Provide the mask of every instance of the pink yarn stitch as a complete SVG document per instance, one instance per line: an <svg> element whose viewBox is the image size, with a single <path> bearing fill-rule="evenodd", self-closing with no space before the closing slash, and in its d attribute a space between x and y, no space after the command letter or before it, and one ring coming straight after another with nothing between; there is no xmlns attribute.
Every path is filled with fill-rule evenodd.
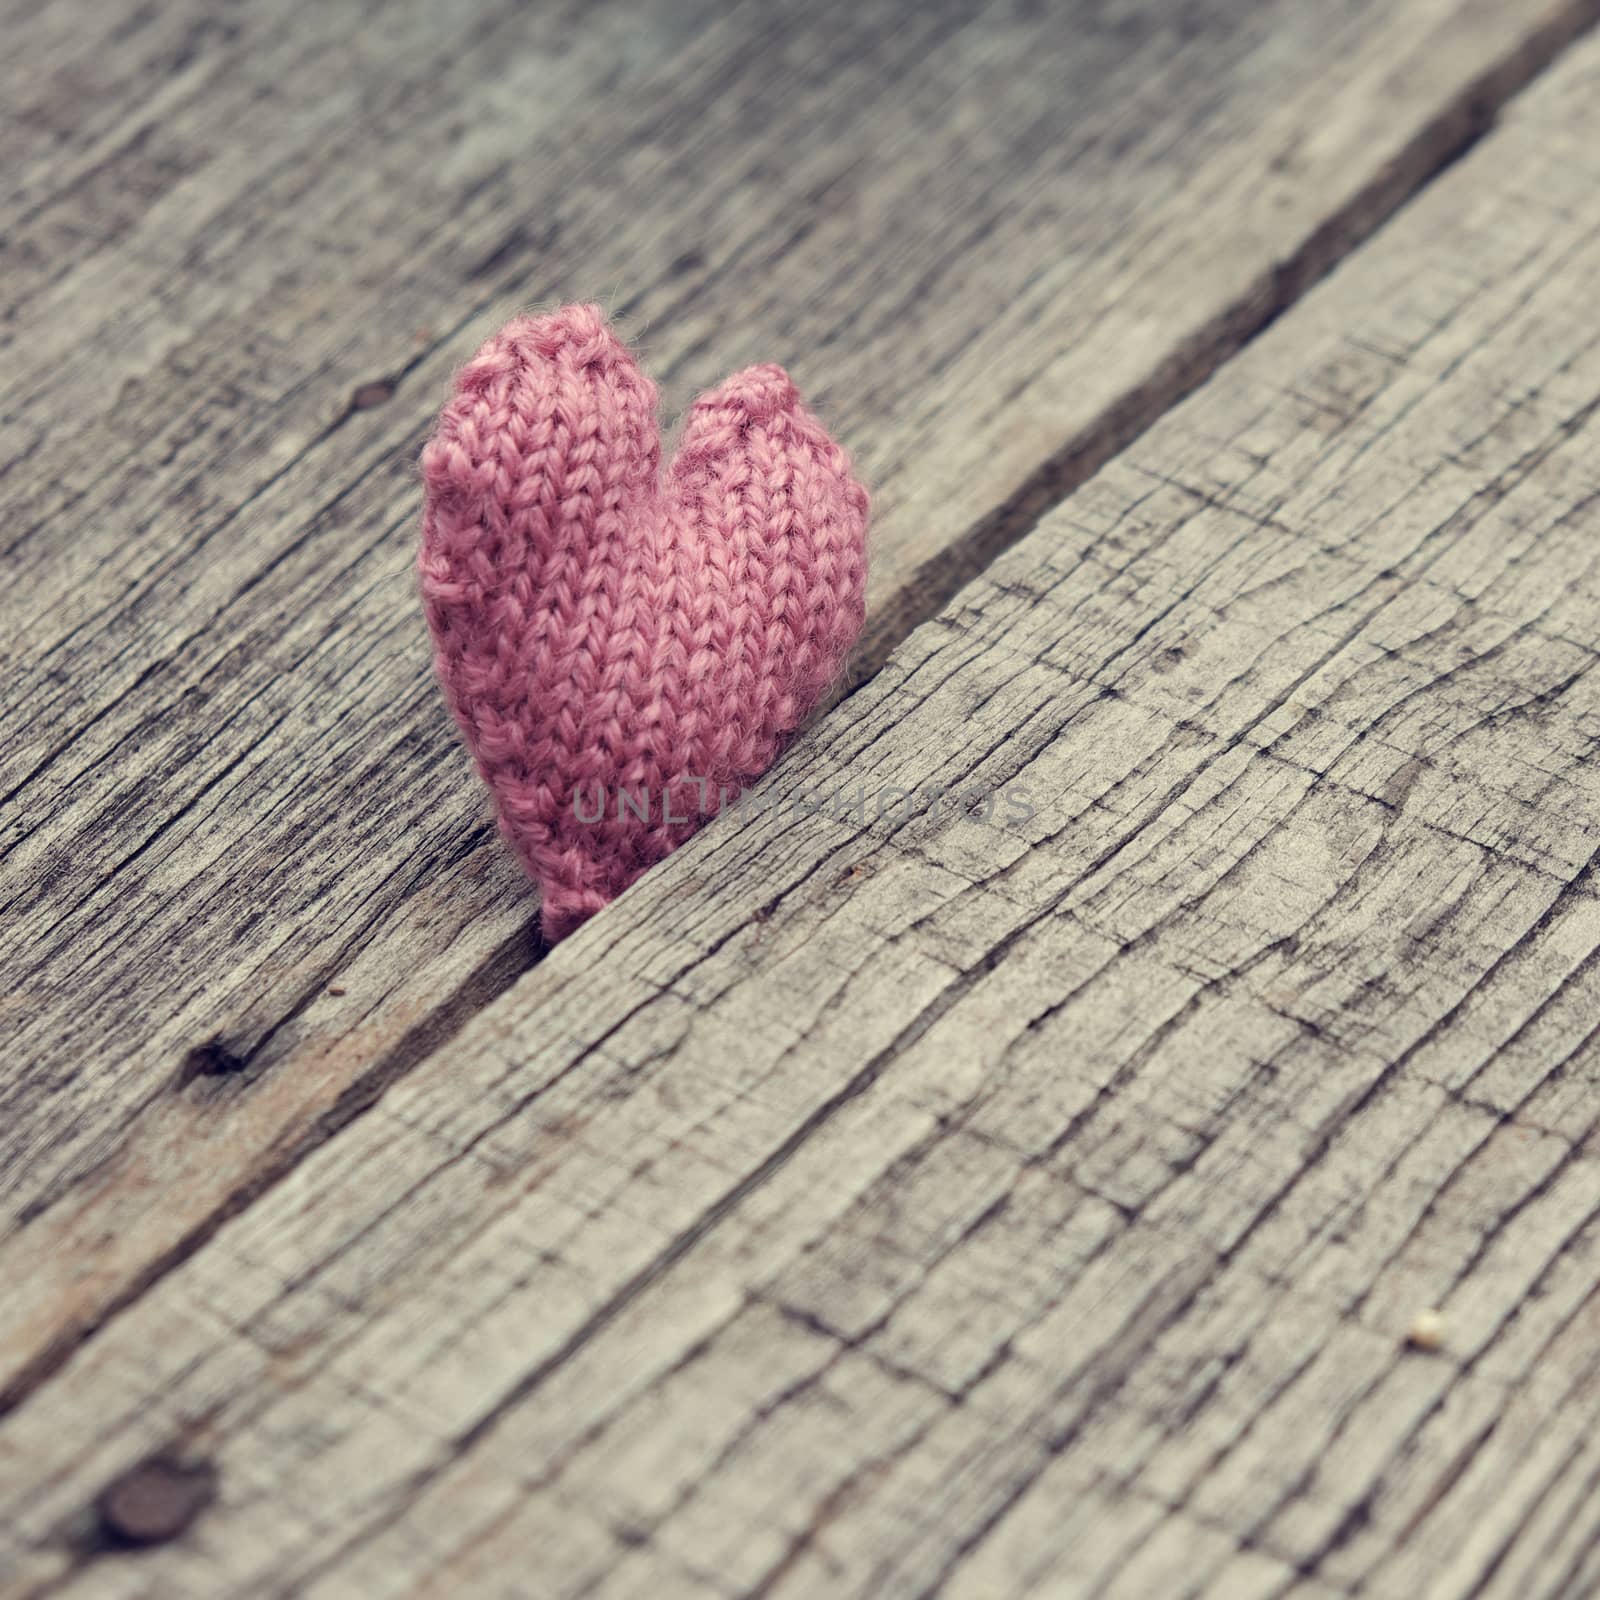
<svg viewBox="0 0 1600 1600"><path fill-rule="evenodd" d="M686 416L676 456L662 475L655 389L594 305L575 305L541 317L519 317L490 339L462 371L422 459L426 496L418 570L441 684L499 812L502 830L542 889L544 935L558 941L688 837L722 802L764 773L838 673L864 619L866 493L783 369L771 364L743 370L697 400Z"/></svg>

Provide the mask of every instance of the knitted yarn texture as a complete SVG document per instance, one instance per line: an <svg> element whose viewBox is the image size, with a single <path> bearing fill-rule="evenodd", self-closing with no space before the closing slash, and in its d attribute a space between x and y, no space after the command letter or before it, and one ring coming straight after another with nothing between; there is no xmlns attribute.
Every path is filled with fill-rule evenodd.
<svg viewBox="0 0 1600 1600"><path fill-rule="evenodd" d="M418 568L438 675L510 842L541 889L543 933L554 943L596 912L766 770L839 672L864 619L866 490L780 366L752 366L698 398L685 417L676 453L663 473L654 386L594 305L573 305L548 315L518 317L488 341L461 372L421 460L426 493Z"/></svg>

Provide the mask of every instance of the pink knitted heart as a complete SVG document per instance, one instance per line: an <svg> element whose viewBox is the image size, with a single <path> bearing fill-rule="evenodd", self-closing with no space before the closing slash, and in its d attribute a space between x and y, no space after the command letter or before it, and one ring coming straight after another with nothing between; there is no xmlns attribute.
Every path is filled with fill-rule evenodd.
<svg viewBox="0 0 1600 1600"><path fill-rule="evenodd" d="M782 368L770 364L741 371L692 405L671 465L661 474L655 389L594 305L575 305L542 317L519 317L490 339L462 371L422 459L426 496L419 569L440 681L498 809L503 831L542 890L544 935L560 939L688 837L724 801L761 776L837 675L864 618L866 492Z"/></svg>

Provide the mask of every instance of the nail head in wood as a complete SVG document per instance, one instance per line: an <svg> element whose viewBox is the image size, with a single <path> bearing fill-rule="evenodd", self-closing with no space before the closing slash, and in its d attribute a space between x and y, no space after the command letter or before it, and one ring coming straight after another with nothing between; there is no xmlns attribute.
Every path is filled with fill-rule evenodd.
<svg viewBox="0 0 1600 1600"><path fill-rule="evenodd" d="M387 380L377 380L360 385L353 393L350 404L352 410L359 411L374 408L385 403L392 398L394 391L394 384Z"/></svg>
<svg viewBox="0 0 1600 1600"><path fill-rule="evenodd" d="M201 1077L226 1077L243 1071L247 1064L244 1056L226 1046L220 1038L213 1038L191 1049L185 1056L178 1069L175 1080L175 1087L181 1089Z"/></svg>
<svg viewBox="0 0 1600 1600"><path fill-rule="evenodd" d="M183 1533L215 1496L216 1471L207 1463L188 1464L168 1458L150 1458L134 1467L102 1491L96 1507L102 1530L115 1541L131 1545L148 1545L168 1541Z"/></svg>

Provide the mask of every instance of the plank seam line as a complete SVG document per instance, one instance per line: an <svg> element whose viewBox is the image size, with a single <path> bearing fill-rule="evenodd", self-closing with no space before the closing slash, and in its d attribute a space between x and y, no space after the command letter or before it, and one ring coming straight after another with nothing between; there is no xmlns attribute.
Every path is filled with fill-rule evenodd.
<svg viewBox="0 0 1600 1600"><path fill-rule="evenodd" d="M970 578L1033 531L1046 515L1267 329L1494 128L1501 111L1600 18L1600 0L1572 0L1505 57L1472 80L1414 134L1391 163L1315 229L1285 258L1266 270L1222 315L1182 344L1149 376L1029 475L1016 491L946 550L919 567L903 595L916 591L916 603L904 596L868 625L845 699L863 687L916 625L941 609ZM99 1316L66 1334L0 1394L0 1417L5 1415L67 1363L77 1348L205 1246L223 1225L275 1188L310 1153L354 1123L391 1086L469 1022L527 969L518 965L522 933L496 951L449 1003L385 1053L271 1170L244 1187L163 1256ZM812 1130L870 1085L885 1064L881 1055L859 1073L717 1207L649 1264L580 1331L577 1347L662 1274L791 1156ZM457 1441L455 1456L468 1447L564 1358L565 1349L517 1387ZM507 961L519 969L504 978Z"/></svg>
<svg viewBox="0 0 1600 1600"><path fill-rule="evenodd" d="M376 1104L390 1086L456 1036L480 1010L504 993L527 968L526 946L533 932L532 923L524 923L493 949L444 1006L423 1017L370 1065L281 1157L229 1195L202 1223L174 1244L96 1316L66 1330L0 1392L0 1418L6 1416L63 1367L79 1347L143 1296L146 1291L198 1252L230 1221L288 1176L302 1160Z"/></svg>
<svg viewBox="0 0 1600 1600"><path fill-rule="evenodd" d="M1483 71L1416 132L1393 159L1284 258L1262 272L1232 305L1174 349L1157 368L1032 472L1008 498L973 524L966 534L921 564L894 603L870 621L856 654L854 681L842 700L875 674L913 628L941 611L966 583L1033 531L1041 520L1263 333L1493 130L1502 111L1600 19L1600 0L1574 0L1501 61Z"/></svg>

